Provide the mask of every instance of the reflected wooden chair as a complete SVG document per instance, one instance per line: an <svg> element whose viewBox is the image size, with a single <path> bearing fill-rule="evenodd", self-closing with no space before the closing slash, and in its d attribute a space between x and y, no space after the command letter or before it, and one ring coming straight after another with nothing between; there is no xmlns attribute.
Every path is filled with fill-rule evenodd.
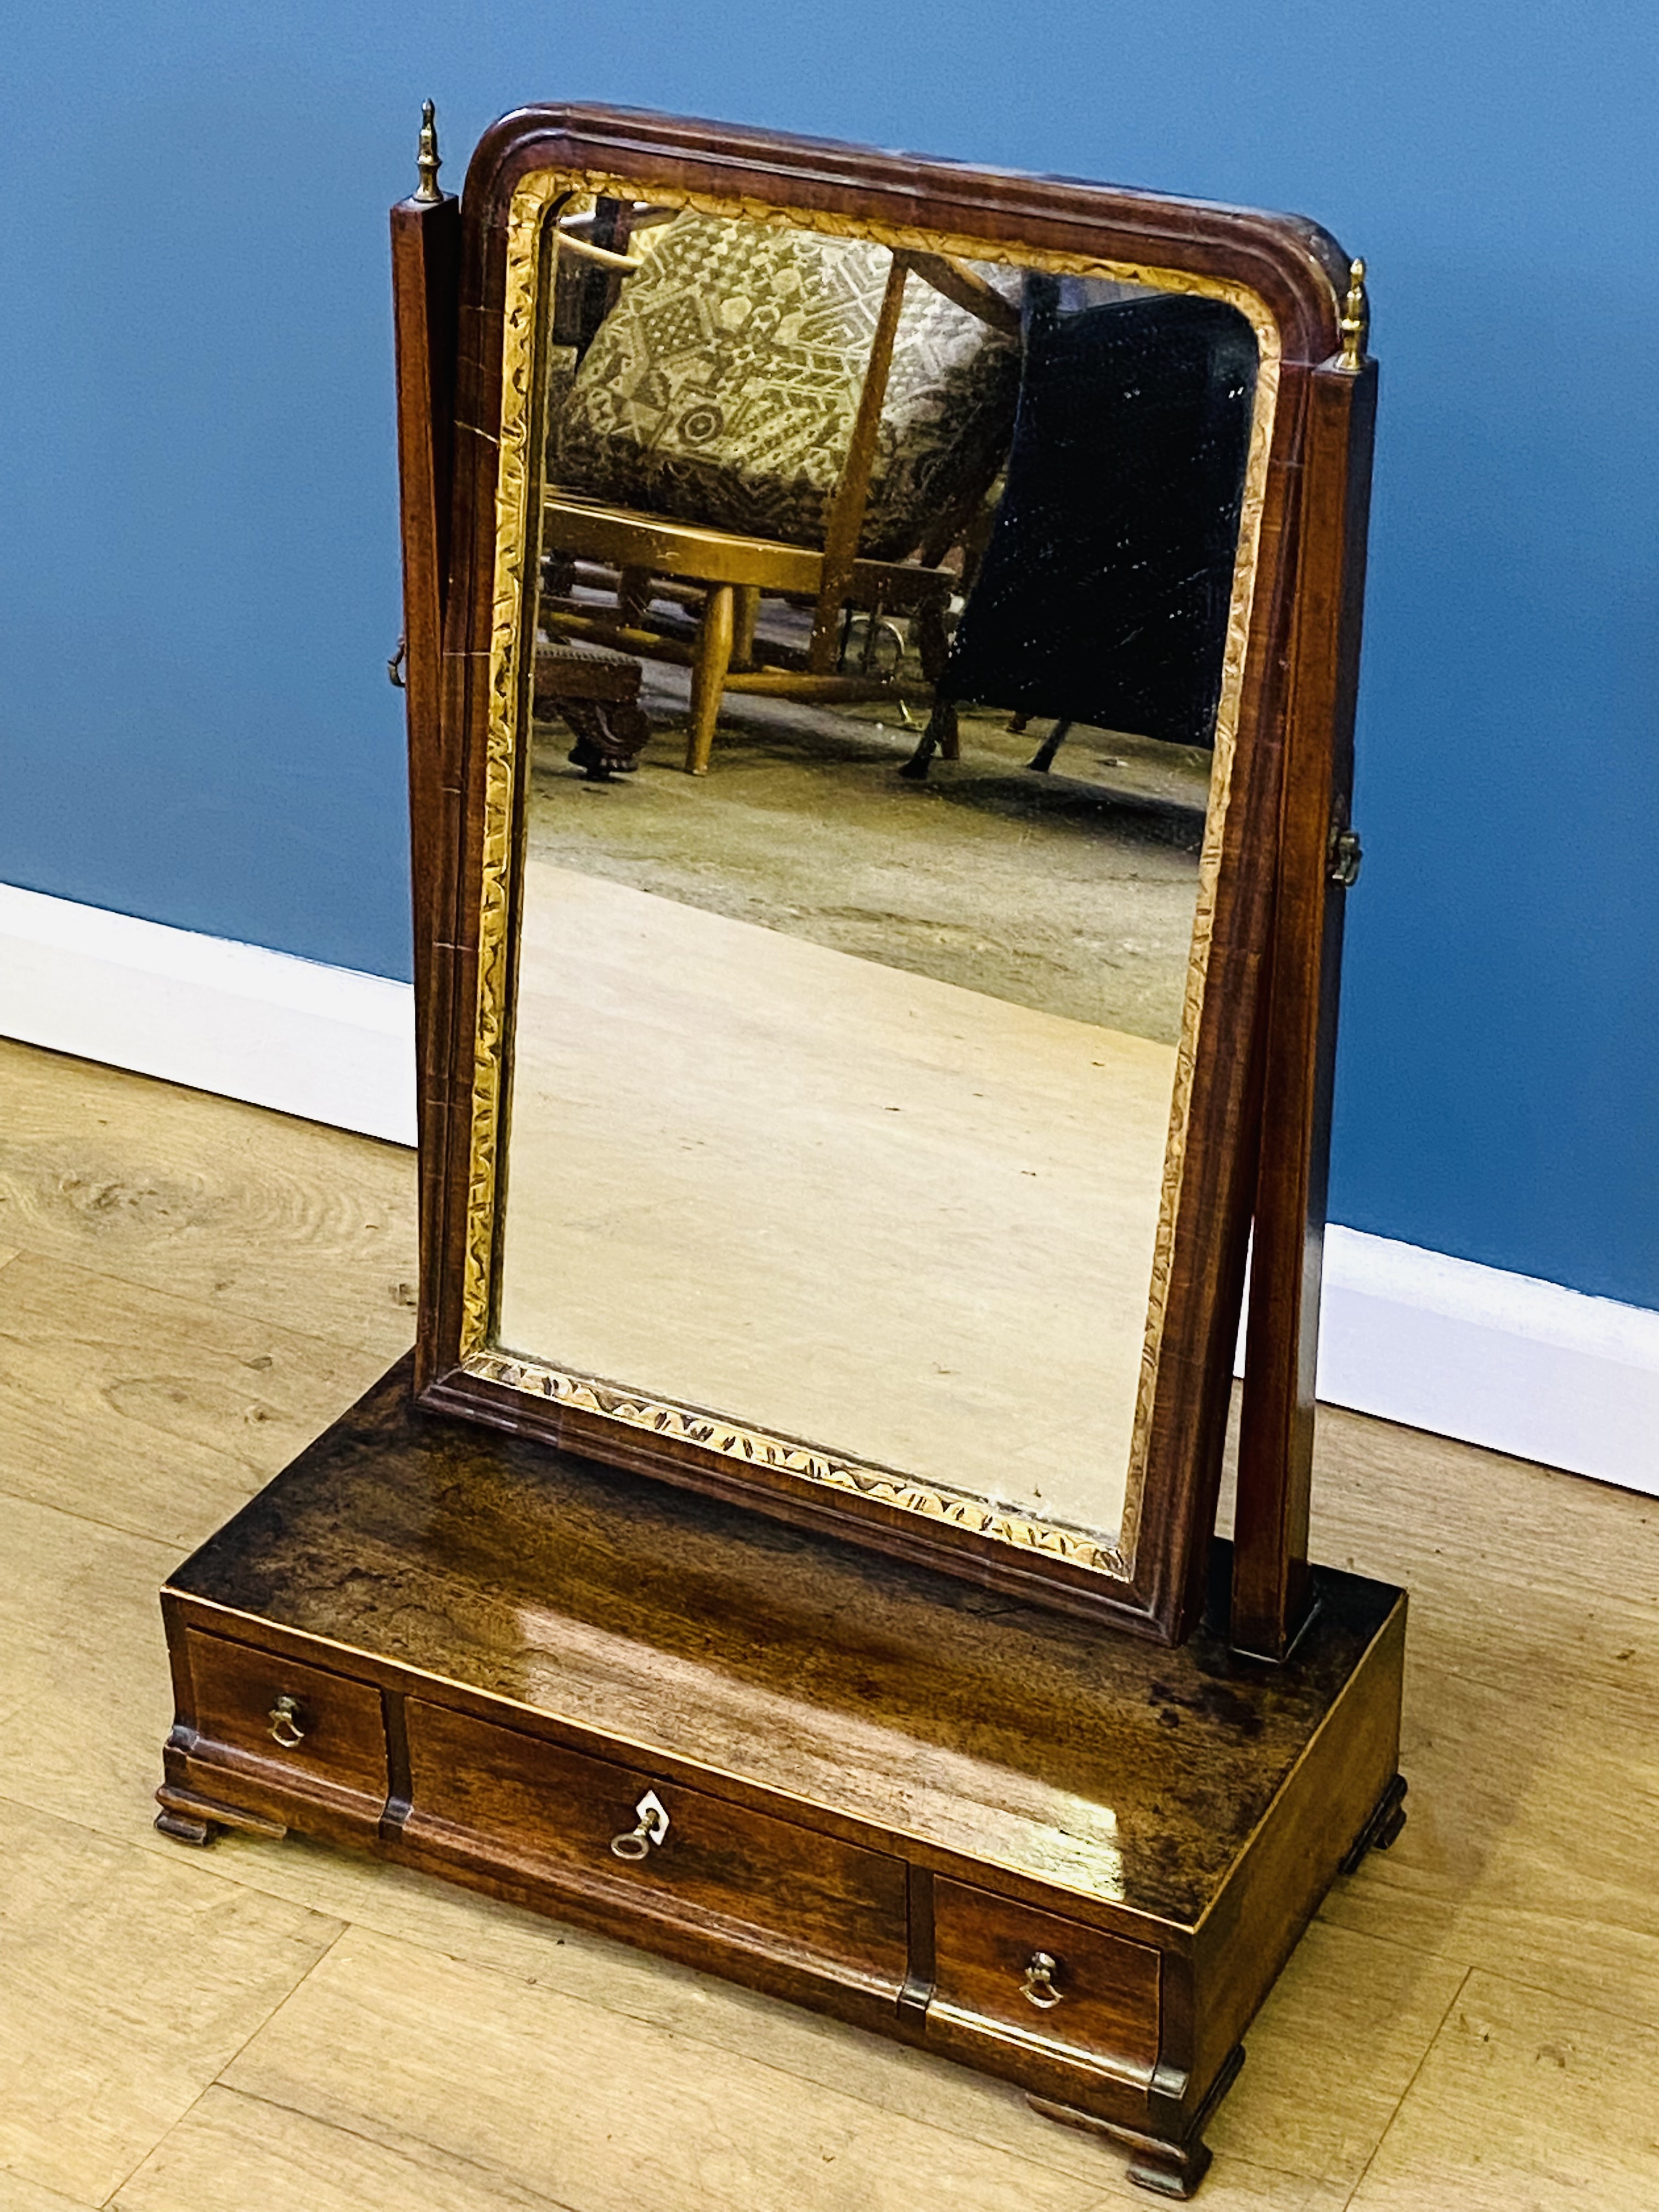
<svg viewBox="0 0 1659 2212"><path fill-rule="evenodd" d="M941 561L981 505L1012 434L1019 324L1017 308L973 269L939 254L891 252L846 444L815 544L662 510L667 506L763 504L769 486L720 482L717 472L677 477L673 461L642 486L637 475L626 487L645 495L618 499L582 486L580 468L562 467L544 493L543 556L569 574L576 563L593 564L617 577L616 611L544 597L540 617L549 636L584 638L645 658L690 665L692 689L684 767L695 775L707 772L721 698L728 690L820 702L854 702L892 694L901 681L897 672L845 671L839 665L842 624L852 611L909 620L926 683L938 683L947 656L946 610L958 579ZM979 376L980 413L965 426L961 453L933 471L940 495L921 523L872 514L872 483L908 280L913 276L976 319L1000 358ZM802 647L758 635L762 595L774 594L811 610L810 640ZM690 639L651 619L651 602L660 587L695 615ZM872 520L890 538L909 529L904 557L873 558L866 548ZM704 383L692 398L717 422L725 395L717 381ZM562 441L556 424L550 447L557 466L577 439ZM828 415L823 396L804 389L800 404ZM585 263L601 251L581 239L573 251ZM889 482L904 459L889 452Z"/></svg>

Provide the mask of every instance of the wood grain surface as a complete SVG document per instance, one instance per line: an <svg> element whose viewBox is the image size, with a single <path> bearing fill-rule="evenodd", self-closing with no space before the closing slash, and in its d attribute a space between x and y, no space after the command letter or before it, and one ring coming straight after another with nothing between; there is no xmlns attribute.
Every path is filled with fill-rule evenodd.
<svg viewBox="0 0 1659 2212"><path fill-rule="evenodd" d="M8 1264L0 1323L0 1478L13 1495L70 1505L87 1517L177 1542L198 1540L299 1449L341 1397L365 1386L382 1364L378 1355L188 1297L174 1297L27 1250Z"/></svg>
<svg viewBox="0 0 1659 2212"><path fill-rule="evenodd" d="M934 2007L981 2019L1024 2038L1051 2039L1149 2076L1158 2056L1159 1957L1158 1951L996 1898L963 1884L941 1881L933 1887L938 1990ZM1045 1959L1055 2020L1030 2006L1021 1984L1036 1959Z"/></svg>
<svg viewBox="0 0 1659 2212"><path fill-rule="evenodd" d="M185 1614L202 1628L240 1615L342 1649L342 1667L394 1686L407 1668L481 1693L473 1709L494 1722L511 1700L532 1735L575 1733L615 1746L618 1759L736 1799L811 1808L812 1823L896 1847L964 1880L993 1865L1050 1906L1061 1891L1085 1919L1199 1922L1397 1605L1397 1592L1340 1574L1323 1577L1320 1630L1295 1668L1236 1665L1214 1626L1166 1655L1046 1607L1018 1606L948 1577L787 1527L749 1510L418 1409L399 1366L168 1579ZM1379 1779L1349 1829L1320 1843L1335 1865L1374 1800Z"/></svg>
<svg viewBox="0 0 1659 2212"><path fill-rule="evenodd" d="M27 1383L68 1487L21 1498L0 1468L0 1907L9 1970L0 1983L0 2204L6 2211L354 2212L422 2201L481 2212L567 2204L590 2212L638 2203L635 2179L678 2153L722 2206L759 2200L756 2174L836 2212L909 2211L953 2177L963 2204L1113 2206L1139 2201L1110 2148L1034 2117L1009 2088L611 1942L352 1854L229 1837L192 1854L149 1829L156 1747L171 1703L155 1593L179 1544L120 1526L125 1463L75 1384L75 1345ZM1655 1502L1380 1423L1322 1409L1314 1468L1313 1556L1412 1587L1406 1754L1413 1819L1395 1848L1338 1886L1256 2020L1245 2069L1210 2130L1218 2158L1198 2202L1212 2212L1650 2212L1659 2196L1654 2023L1659 2017L1659 1914L1650 1819L1659 1729L1659 1507ZM12 1181L37 1189L29 1234L0 1225L3 1241L141 1289L144 1251L156 1270L156 1335L190 1376L186 1304L205 1333L228 1301L213 1280L283 1281L336 1347L361 1345L361 1290L414 1267L410 1162L386 1147L15 1047L0 1050ZM143 1183L184 1117L193 1130L201 1215L170 1284L154 1230L118 1231L93 1260L79 1182ZM409 1194L389 1268L337 1230L391 1161ZM592 2051L621 2087L593 2128L566 2105L545 2128L535 2112L539 2084L587 2081ZM264 1224L274 1160L313 1196L274 1255ZM468 2133L481 2051L522 2063L518 2096L489 2091L488 2125ZM202 1429L251 1493L262 1477L239 1455L240 1416L225 1406ZM417 2095L374 2059L391 2028L413 2034ZM313 1999L307 1969L343 1923L357 1948ZM22 1302L45 1278L0 1268L5 1320L29 1333ZM37 1180L15 1146L21 1104L46 1160ZM308 1416L319 1431L356 1395L344 1379Z"/></svg>
<svg viewBox="0 0 1659 2212"><path fill-rule="evenodd" d="M245 1888L193 1881L187 1864L0 1800L0 1862L4 1867L6 1965L0 1995L0 2176L10 2168L84 2203L101 2204L302 1979L342 1930L337 1921Z"/></svg>
<svg viewBox="0 0 1659 2212"><path fill-rule="evenodd" d="M1527 2212L1559 2205L1632 2206L1653 2203L1659 2154L1659 2029L1478 1971L1469 1976L1418 2073L1381 2150L1352 2200L1356 2212L1416 2212L1425 2173L1438 2176L1446 2202L1466 2212Z"/></svg>
<svg viewBox="0 0 1659 2212"><path fill-rule="evenodd" d="M1233 1613L1235 1641L1242 1650L1281 1657L1306 1619L1316 1370L1346 893L1332 879L1333 837L1349 825L1377 373L1371 362L1356 374L1328 363L1310 372L1281 835L1263 1088L1247 1346L1247 1387L1240 1442Z"/></svg>
<svg viewBox="0 0 1659 2212"><path fill-rule="evenodd" d="M416 1164L410 1151L0 1038L0 1249L17 1248L127 1284L368 1351L387 1361L406 1348L414 1336Z"/></svg>
<svg viewBox="0 0 1659 2212"><path fill-rule="evenodd" d="M278 1659L234 1642L185 1632L183 1658L198 1688L194 1708L203 1749L210 1745L216 1759L241 1771L282 1784L297 1772L313 1790L341 1793L377 1817L387 1791L387 1771L381 1700L375 1690L317 1668ZM272 1734L282 1699L289 1708L283 1735Z"/></svg>
<svg viewBox="0 0 1659 2212"><path fill-rule="evenodd" d="M1130 2178L1190 2191L1211 2164L1201 2124L1238 2069L1240 2037L1396 1775L1405 1600L1387 1584L1316 1569L1314 1623L1285 1667L1236 1662L1224 1635L1230 1556L1218 1547L1212 1625L1172 1653L1040 1607L967 1607L960 1581L425 1409L404 1359L177 1571L163 1595L178 1700L161 1796L168 1831L200 1844L226 1826L368 1844L377 1852L944 2052L1025 2087L1038 2106L1131 2145ZM384 1741L384 1807L343 1786L351 1755L372 1767ZM260 1716L290 1683L270 1731L294 1746L271 1756Z"/></svg>
<svg viewBox="0 0 1659 2212"><path fill-rule="evenodd" d="M486 1839L509 1870L610 1886L621 1920L640 1902L694 1917L711 1928L754 1929L896 1998L905 1972L906 1896L904 1869L897 1859L659 1780L655 1775L562 1749L412 1698L407 1714L412 1808L404 1832L411 1842L450 1830ZM636 1826L636 1807L649 1791L663 1801L668 1828L644 1860L622 1861L610 1849L613 1838Z"/></svg>

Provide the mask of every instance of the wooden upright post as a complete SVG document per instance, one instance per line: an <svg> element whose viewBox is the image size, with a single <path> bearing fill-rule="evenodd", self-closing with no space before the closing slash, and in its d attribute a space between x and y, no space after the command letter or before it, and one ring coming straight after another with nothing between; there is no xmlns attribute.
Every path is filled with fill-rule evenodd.
<svg viewBox="0 0 1659 2212"><path fill-rule="evenodd" d="M1281 855L1269 976L1259 1170L1235 1528L1231 1642L1243 1654L1280 1661L1306 1622L1309 1601L1309 1524L1316 1357L1344 898L1358 862L1349 820L1376 380L1376 363L1362 358L1363 319L1355 340L1344 323L1344 355L1310 374L1297 561L1298 592L1284 786ZM1356 275L1350 313L1364 312Z"/></svg>
<svg viewBox="0 0 1659 2212"><path fill-rule="evenodd" d="M422 1255L438 1252L441 1146L433 1139L432 1119L442 1112L448 976L436 972L451 927L435 927L453 869L459 792L447 765L441 724L442 645L454 463L453 432L459 320L459 301L461 234L459 200L436 189L438 159L431 105L427 103L421 137L420 188L391 210L404 595L403 677L405 690L410 809L418 1115L421 1138L420 1243Z"/></svg>

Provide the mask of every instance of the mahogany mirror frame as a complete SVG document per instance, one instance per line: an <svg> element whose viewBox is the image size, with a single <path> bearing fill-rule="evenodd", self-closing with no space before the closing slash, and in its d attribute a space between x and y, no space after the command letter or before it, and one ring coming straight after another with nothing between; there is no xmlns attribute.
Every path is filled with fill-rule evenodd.
<svg viewBox="0 0 1659 2212"><path fill-rule="evenodd" d="M422 1405L662 1478L1168 1644L1190 1634L1203 1605L1252 1222L1254 1249L1232 1578L1232 1643L1258 1657L1282 1658L1305 1621L1313 1372L1343 900L1357 862L1347 813L1375 391L1358 268L1311 222L1084 183L1029 176L634 111L541 105L507 115L478 143L460 203L436 190L436 143L427 145L421 191L393 210L419 1073L421 1261L415 1389ZM477 1224L495 1202L478 1189L474 1090L486 873L503 874L485 839L508 256L515 192L540 171L596 177L893 234L981 241L998 251L1188 276L1194 289L1253 295L1277 337L1277 392L1260 489L1259 537L1201 1009L1190 1059L1185 1143L1139 1479L1123 1552L1097 1565L848 1488L831 1488L684 1431L666 1433L510 1386L478 1348Z"/></svg>

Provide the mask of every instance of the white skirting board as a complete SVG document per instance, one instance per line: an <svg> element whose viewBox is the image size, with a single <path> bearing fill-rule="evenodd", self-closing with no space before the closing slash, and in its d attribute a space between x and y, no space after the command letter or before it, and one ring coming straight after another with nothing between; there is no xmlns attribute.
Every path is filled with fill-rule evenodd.
<svg viewBox="0 0 1659 2212"><path fill-rule="evenodd" d="M406 1145L415 1141L413 997L409 986L0 884L0 1035ZM1659 1496L1659 1314L1336 1225L1328 1232L1319 1366L1322 1400Z"/></svg>
<svg viewBox="0 0 1659 2212"><path fill-rule="evenodd" d="M1317 1376L1319 1398L1328 1402L1659 1496L1659 1314L1332 1224L1327 1232Z"/></svg>
<svg viewBox="0 0 1659 2212"><path fill-rule="evenodd" d="M405 984L0 884L0 1035L409 1146L416 1140L416 1093L412 988Z"/></svg>

